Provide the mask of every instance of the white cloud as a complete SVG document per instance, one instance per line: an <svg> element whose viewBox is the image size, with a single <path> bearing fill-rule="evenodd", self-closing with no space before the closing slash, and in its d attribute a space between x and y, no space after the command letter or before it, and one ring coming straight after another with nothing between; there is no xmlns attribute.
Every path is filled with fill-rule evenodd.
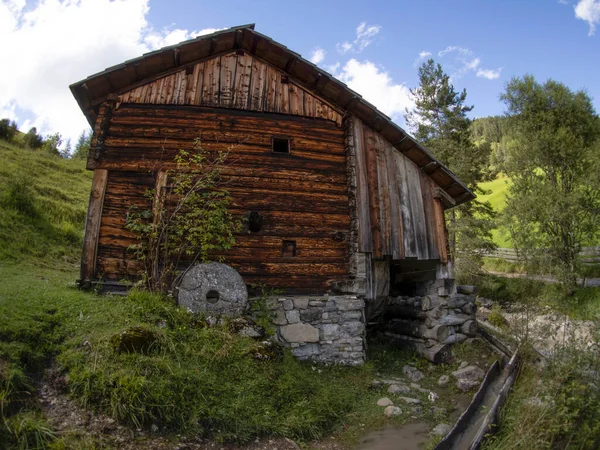
<svg viewBox="0 0 600 450"><path fill-rule="evenodd" d="M387 72L382 68L369 61L360 62L355 59L350 59L344 66L339 74L335 74L335 76L383 112L397 121L401 120L406 108L413 108L413 103L410 97L410 92L408 87L404 84L399 84L395 83Z"/></svg>
<svg viewBox="0 0 600 450"><path fill-rule="evenodd" d="M75 139L88 125L69 89L69 85L90 75L159 47L173 44L211 30L191 31L177 29L153 30L146 19L149 9L148 0L41 0L30 5L23 0L4 0L0 5L0 41L6 43L0 47L0 61L14 61L9 70L0 70L0 114L16 119L25 131L32 125L45 134L59 131L65 138ZM27 117L18 117L18 111L23 111Z"/></svg>
<svg viewBox="0 0 600 450"><path fill-rule="evenodd" d="M600 0L580 0L574 8L576 18L583 20L587 22L589 26L589 31L588 35L591 36L595 34L596 25L600 23Z"/></svg>
<svg viewBox="0 0 600 450"><path fill-rule="evenodd" d="M361 52L372 43L374 38L380 31L382 27L378 25L367 25L366 22L361 22L356 29L356 39L351 43L347 41L336 44L336 49L340 54L344 54L350 51L357 53Z"/></svg>
<svg viewBox="0 0 600 450"><path fill-rule="evenodd" d="M432 53L428 51L421 51L419 54L418 58L414 60L413 66L416 67L423 61L431 57L432 55Z"/></svg>
<svg viewBox="0 0 600 450"><path fill-rule="evenodd" d="M490 80L497 79L501 76L500 75L502 68L499 68L494 70L492 69L479 69L476 74L477 77L482 77Z"/></svg>
<svg viewBox="0 0 600 450"><path fill-rule="evenodd" d="M337 63L325 66L325 70L332 74L335 74L340 66L340 62L335 62Z"/></svg>
<svg viewBox="0 0 600 450"><path fill-rule="evenodd" d="M450 78L454 80L458 79L469 73L475 72L476 76L490 80L499 78L502 68L496 69L488 69L481 66L481 59L474 54L474 52L467 48L458 46L449 46L437 53L438 57L442 60L442 64L446 71L450 74Z"/></svg>
<svg viewBox="0 0 600 450"><path fill-rule="evenodd" d="M310 58L310 61L314 64L318 64L322 62L325 58L326 52L322 48L318 47L312 51Z"/></svg>

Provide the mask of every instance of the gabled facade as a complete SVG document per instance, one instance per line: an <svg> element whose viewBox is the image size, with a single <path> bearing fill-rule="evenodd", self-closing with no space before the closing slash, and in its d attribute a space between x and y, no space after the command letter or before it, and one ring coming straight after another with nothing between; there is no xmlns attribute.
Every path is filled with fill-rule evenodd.
<svg viewBox="0 0 600 450"><path fill-rule="evenodd" d="M260 282L292 294L348 293L371 299L387 295L396 282L415 280L414 273L427 274L420 278L432 281L449 277L444 210L474 198L468 188L402 129L348 87L283 46L256 32L252 24L223 31L150 53L90 77L70 87L94 131L87 167L94 172L82 259L81 278L83 282L103 282L108 289L116 289L120 280L135 278L137 269L127 249L136 240L125 228L125 216L132 205L151 207L144 195L147 189L161 189L164 178L154 170L158 161L170 161L180 149L191 149L197 137L208 150L224 149L234 143L233 163L226 168L227 187L233 198L232 213L243 217L255 212L264 217L259 231L244 230L237 238L237 246L223 255L225 262L237 269L248 284Z"/></svg>

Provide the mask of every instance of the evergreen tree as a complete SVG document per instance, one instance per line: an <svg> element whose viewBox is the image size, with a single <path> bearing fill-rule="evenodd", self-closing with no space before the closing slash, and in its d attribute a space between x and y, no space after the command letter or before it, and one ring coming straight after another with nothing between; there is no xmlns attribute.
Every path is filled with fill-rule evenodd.
<svg viewBox="0 0 600 450"><path fill-rule="evenodd" d="M78 159L87 159L89 152L91 144L91 140L92 134L84 130L79 137L74 149L72 157Z"/></svg>
<svg viewBox="0 0 600 450"><path fill-rule="evenodd" d="M600 120L593 107L590 97L583 91L573 92L563 84L552 80L539 84L530 74L520 78L512 78L501 97L506 105L515 145L509 149L509 157L505 165L508 174L512 180L505 210L505 215L515 243L527 260L530 269L538 269L555 274L569 287L575 285L577 268L577 256L584 242L593 242L600 230Z"/></svg>
<svg viewBox="0 0 600 450"><path fill-rule="evenodd" d="M410 90L416 107L411 111L407 110L405 118L409 127L416 137L444 164L448 167L472 190L481 192L477 184L484 179L489 159L489 146L474 146L471 135L471 120L466 116L474 107L465 105L467 91L457 92L440 65L430 59L419 68L419 87ZM449 211L449 230L450 252L455 262L458 274L464 277L472 276L480 270L482 263L482 258L479 250L493 250L492 233L494 212L489 203L483 203L473 200Z"/></svg>

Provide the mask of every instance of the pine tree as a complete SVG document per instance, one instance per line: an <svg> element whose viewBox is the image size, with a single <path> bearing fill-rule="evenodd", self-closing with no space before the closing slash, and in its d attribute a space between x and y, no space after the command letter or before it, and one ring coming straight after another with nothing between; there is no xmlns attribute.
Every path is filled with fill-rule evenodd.
<svg viewBox="0 0 600 450"><path fill-rule="evenodd" d="M79 137L74 149L72 157L78 159L87 159L89 153L91 142L91 134L84 130Z"/></svg>
<svg viewBox="0 0 600 450"><path fill-rule="evenodd" d="M481 192L477 184L484 179L489 159L489 146L475 147L471 135L471 120L466 116L474 107L465 105L467 91L457 92L440 65L430 59L419 68L419 87L410 90L416 107L411 111L407 110L405 118L409 127L416 137L444 164L448 167L472 190ZM450 252L455 262L458 274L464 277L468 277L478 272L482 265L482 257L478 250L493 250L492 234L494 211L489 203L483 203L473 200L449 211L449 230Z"/></svg>

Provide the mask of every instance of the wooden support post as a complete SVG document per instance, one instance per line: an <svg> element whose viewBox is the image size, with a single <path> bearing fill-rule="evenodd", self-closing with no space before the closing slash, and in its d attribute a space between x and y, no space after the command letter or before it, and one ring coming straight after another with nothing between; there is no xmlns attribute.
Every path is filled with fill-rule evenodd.
<svg viewBox="0 0 600 450"><path fill-rule="evenodd" d="M82 284L86 283L94 279L96 270L96 262L97 250L104 199L108 176L108 171L104 169L95 169L94 174L85 227L85 232L83 244L80 279Z"/></svg>
<svg viewBox="0 0 600 450"><path fill-rule="evenodd" d="M446 232L444 212L441 201L440 199L434 199L434 211L435 227L439 254L441 263L447 264L448 260L448 252L447 250L448 240Z"/></svg>

